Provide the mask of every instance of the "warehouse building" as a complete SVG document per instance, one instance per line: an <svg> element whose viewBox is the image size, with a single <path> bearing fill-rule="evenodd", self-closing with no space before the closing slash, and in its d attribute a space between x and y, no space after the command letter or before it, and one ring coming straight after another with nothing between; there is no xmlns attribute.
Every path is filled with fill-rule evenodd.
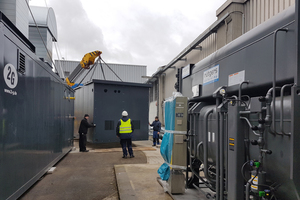
<svg viewBox="0 0 300 200"><path fill-rule="evenodd" d="M287 8L295 4L295 0L227 0L216 12L217 20L184 49L172 60L166 65L158 68L156 72L148 79L147 83L152 83L153 87L150 90L150 94L149 99L150 103L149 108L149 119L155 119L153 118L158 115L163 125L164 125L163 103L165 99L171 96L174 91L181 91L181 82L185 77L189 76L190 70L194 65L216 51L250 30L261 24ZM189 91L192 97L192 89L195 93L200 88L196 88L191 85ZM179 72L178 82L178 85L176 76Z"/></svg>

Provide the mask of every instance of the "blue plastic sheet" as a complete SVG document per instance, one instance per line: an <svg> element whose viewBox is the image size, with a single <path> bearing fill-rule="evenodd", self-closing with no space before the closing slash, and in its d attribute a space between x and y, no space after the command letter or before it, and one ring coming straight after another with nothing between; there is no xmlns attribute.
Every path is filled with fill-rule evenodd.
<svg viewBox="0 0 300 200"><path fill-rule="evenodd" d="M165 162L157 171L162 180L168 180L170 176L170 169L169 165L171 162L172 155L173 141L173 133L168 132L168 130L170 131L174 131L175 125L175 113L176 99L175 101L176 96L182 96L181 94L177 93L176 93L169 99L164 102L164 109L165 117L164 115L165 121L165 134L164 134L160 149L160 152Z"/></svg>
<svg viewBox="0 0 300 200"><path fill-rule="evenodd" d="M161 145L160 150L160 152L165 162L161 166L158 170L158 173L162 180L168 180L170 175L170 168L168 164L166 163L171 163L172 152L173 144L173 134L168 132L167 131L164 135Z"/></svg>

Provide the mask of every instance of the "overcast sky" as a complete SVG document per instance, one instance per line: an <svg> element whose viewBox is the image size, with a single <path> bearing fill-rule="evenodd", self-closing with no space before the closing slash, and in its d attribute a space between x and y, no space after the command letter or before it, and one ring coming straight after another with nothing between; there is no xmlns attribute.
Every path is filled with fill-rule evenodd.
<svg viewBox="0 0 300 200"><path fill-rule="evenodd" d="M104 61L112 63L143 65L147 65L147 75L151 75L156 71L158 67L168 64L174 58L198 36L216 20L216 10L227 0L187 0L183 1L165 0L30 0L30 5L52 7L55 13L58 29L58 36L59 58L63 57L67 60L81 60L85 53L97 50L103 51L102 56ZM56 55L53 59L57 59Z"/></svg>

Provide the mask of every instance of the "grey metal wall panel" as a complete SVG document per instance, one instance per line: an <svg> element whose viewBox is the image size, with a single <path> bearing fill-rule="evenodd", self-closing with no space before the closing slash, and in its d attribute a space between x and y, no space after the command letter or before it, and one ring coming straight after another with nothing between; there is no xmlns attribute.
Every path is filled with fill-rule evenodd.
<svg viewBox="0 0 300 200"><path fill-rule="evenodd" d="M73 119L70 117L74 115L74 102L65 98L67 96L73 96L74 92L70 87L66 86L58 76L52 72L51 68L39 60L37 56L30 50L1 21L0 26L0 99L0 186L0 199L16 199L36 182L43 174L69 151L73 144ZM25 70L24 74L17 72L12 76L4 76L5 66L9 64L18 71L19 67L18 53L21 53L25 56ZM7 81L15 80L18 76L18 82L13 82L16 88L9 88Z"/></svg>
<svg viewBox="0 0 300 200"><path fill-rule="evenodd" d="M125 82L130 82L141 83L145 82L145 79L141 77L146 75L146 73L147 67L142 65L137 65L117 64L107 63L110 68ZM58 66L62 66L64 72L67 72L72 73L72 72L79 63L79 61L74 61L56 60L55 63ZM93 73L93 71L90 72L86 77L83 82L84 83L89 81L92 79L99 79L104 80L103 74L100 65L96 65L96 66L94 74L92 78L91 77ZM115 81L120 81L108 67L104 64L102 64L104 73L106 80ZM87 74L85 72L83 75L79 77L78 82Z"/></svg>
<svg viewBox="0 0 300 200"><path fill-rule="evenodd" d="M27 38L28 36L28 8L25 2L29 0L0 0L0 11L4 13L18 28Z"/></svg>
<svg viewBox="0 0 300 200"><path fill-rule="evenodd" d="M36 48L36 55L40 58L42 58L50 64L52 63L52 37L50 33L47 28L43 28L39 27L39 32L38 32L36 27L29 27L29 40L33 43ZM47 51L46 49L43 42L44 41L47 47ZM43 41L41 38L42 35ZM41 33L41 37L40 35ZM50 54L50 56L48 55ZM49 54L48 53L49 51Z"/></svg>
<svg viewBox="0 0 300 200"><path fill-rule="evenodd" d="M149 103L149 89L150 85L146 84L141 84L106 81L100 81L94 80L93 82L81 88L76 90L75 97L83 94L84 98L85 99L81 105L75 104L75 113L79 113L80 116L76 116L78 122L83 118L82 114L91 108L94 110L90 115L90 122L94 122L97 126L89 129L87 137L90 142L99 143L104 143L117 142L120 140L116 136L116 127L118 120L122 117L121 114L125 109L129 113L129 117L140 126L136 126L133 135L133 140L148 140L148 125ZM106 122L110 122L112 125L108 130L105 125Z"/></svg>
<svg viewBox="0 0 300 200"><path fill-rule="evenodd" d="M28 9L27 2L25 2L29 0L17 0L16 9L16 16L17 22L16 20L16 25L21 32L28 38L28 25L29 21L28 14L29 10Z"/></svg>

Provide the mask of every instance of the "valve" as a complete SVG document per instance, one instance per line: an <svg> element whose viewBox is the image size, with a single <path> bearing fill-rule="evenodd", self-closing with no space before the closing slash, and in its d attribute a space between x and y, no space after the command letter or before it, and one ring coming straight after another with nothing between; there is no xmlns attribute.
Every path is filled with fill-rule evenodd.
<svg viewBox="0 0 300 200"><path fill-rule="evenodd" d="M266 154L270 154L269 155L273 153L271 152L273 151L265 149L261 149L261 153L262 152Z"/></svg>
<svg viewBox="0 0 300 200"><path fill-rule="evenodd" d="M265 119L261 119L261 117L258 121L259 124L264 124L265 123Z"/></svg>
<svg viewBox="0 0 300 200"><path fill-rule="evenodd" d="M249 164L250 164L251 167L259 168L261 164L260 162L254 160L250 160Z"/></svg>
<svg viewBox="0 0 300 200"><path fill-rule="evenodd" d="M251 140L251 144L254 145L258 145L258 141L256 140Z"/></svg>
<svg viewBox="0 0 300 200"><path fill-rule="evenodd" d="M261 102L265 102L266 100L266 98L262 96L260 97L259 98L260 103Z"/></svg>

